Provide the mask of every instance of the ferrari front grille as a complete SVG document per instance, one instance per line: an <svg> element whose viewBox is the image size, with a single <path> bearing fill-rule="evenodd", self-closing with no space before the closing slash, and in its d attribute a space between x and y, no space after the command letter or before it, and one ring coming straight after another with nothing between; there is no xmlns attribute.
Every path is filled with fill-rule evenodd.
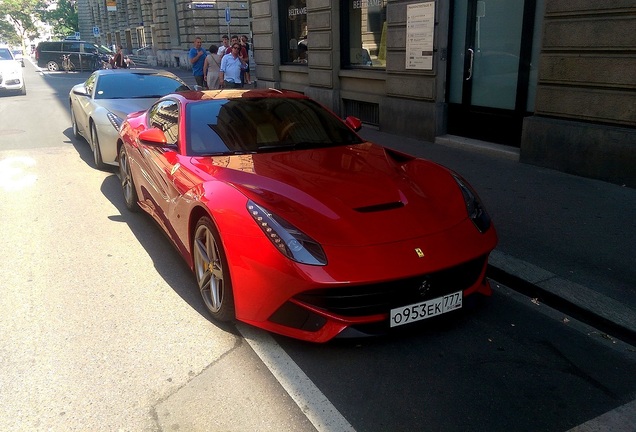
<svg viewBox="0 0 636 432"><path fill-rule="evenodd" d="M454 292L467 289L477 283L488 258L484 256L477 259L441 271L409 278L382 283L354 286L342 288L319 289L304 292L295 296L296 300L338 315L347 316L364 316L383 313L387 313L393 308L420 302Z"/></svg>

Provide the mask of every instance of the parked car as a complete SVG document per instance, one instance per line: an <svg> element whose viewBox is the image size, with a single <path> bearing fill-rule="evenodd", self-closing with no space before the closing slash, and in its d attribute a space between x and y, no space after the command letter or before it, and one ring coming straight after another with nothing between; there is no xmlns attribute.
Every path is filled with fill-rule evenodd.
<svg viewBox="0 0 636 432"><path fill-rule="evenodd" d="M56 71L61 70L63 55L70 55L70 59L75 68L79 70L92 71L103 61L108 62L111 52L107 48L88 42L73 40L66 40L62 41L40 42L36 49L36 60L39 67L48 69L50 71ZM99 61L95 60L97 56Z"/></svg>
<svg viewBox="0 0 636 432"><path fill-rule="evenodd" d="M85 82L74 86L69 93L69 103L74 137L84 137L92 148L96 167L101 169L108 165L117 165L117 151L118 129L128 113L147 108L159 97L176 91L189 90L188 86L177 76L167 71L148 69L136 69L132 70L122 69L106 69L93 72Z"/></svg>
<svg viewBox="0 0 636 432"><path fill-rule="evenodd" d="M12 52L14 56L15 59L20 62L22 67L25 67L23 51L22 49L13 49Z"/></svg>
<svg viewBox="0 0 636 432"><path fill-rule="evenodd" d="M5 46L0 46L0 92L9 91L16 92L22 95L26 95L26 87L20 62L16 60L11 49Z"/></svg>
<svg viewBox="0 0 636 432"><path fill-rule="evenodd" d="M133 211L140 209L151 214L193 271L204 303L214 319L221 321L239 320L277 333L314 342L325 342L337 336L376 334L463 309L470 299L493 293L485 275L488 257L497 242L497 234L477 194L460 175L437 164L367 142L356 134L362 123L352 116L344 121L308 97L288 90L242 90L171 93L153 104L148 110L130 114L120 130L121 144L119 155L120 177L126 206Z"/></svg>

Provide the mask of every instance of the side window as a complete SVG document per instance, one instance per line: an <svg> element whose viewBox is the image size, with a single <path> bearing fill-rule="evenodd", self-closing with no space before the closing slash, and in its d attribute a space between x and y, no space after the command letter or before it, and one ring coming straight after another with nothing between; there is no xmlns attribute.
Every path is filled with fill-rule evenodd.
<svg viewBox="0 0 636 432"><path fill-rule="evenodd" d="M82 52L86 53L90 53L93 54L97 52L97 47L89 43L82 43Z"/></svg>
<svg viewBox="0 0 636 432"><path fill-rule="evenodd" d="M88 93L92 95L96 80L97 75L94 73L86 80L85 85L85 87Z"/></svg>
<svg viewBox="0 0 636 432"><path fill-rule="evenodd" d="M78 42L64 42L64 45L62 45L62 51L67 52L77 53L80 52L80 43Z"/></svg>
<svg viewBox="0 0 636 432"><path fill-rule="evenodd" d="M279 0L279 4L281 45L281 63L286 64L304 64L308 62L307 47L307 37L308 33L307 26L307 0Z"/></svg>
<svg viewBox="0 0 636 432"><path fill-rule="evenodd" d="M341 19L343 27L342 36L342 66L357 67L386 68L386 35L387 31L386 18L387 0L342 0L341 7Z"/></svg>
<svg viewBox="0 0 636 432"><path fill-rule="evenodd" d="M149 114L149 118L150 126L161 129L165 134L168 144L173 145L177 145L178 141L178 129L179 109L177 101L165 100L154 105Z"/></svg>

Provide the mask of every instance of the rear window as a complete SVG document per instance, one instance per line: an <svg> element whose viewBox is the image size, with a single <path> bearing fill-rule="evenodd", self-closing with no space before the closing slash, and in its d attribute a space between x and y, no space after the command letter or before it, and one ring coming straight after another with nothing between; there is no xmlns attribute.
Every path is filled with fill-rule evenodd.
<svg viewBox="0 0 636 432"><path fill-rule="evenodd" d="M102 75L98 77L96 88L95 99L122 99L145 98L158 98L170 93L190 89L182 81L170 77L153 74L146 74L123 72L121 73L115 73Z"/></svg>

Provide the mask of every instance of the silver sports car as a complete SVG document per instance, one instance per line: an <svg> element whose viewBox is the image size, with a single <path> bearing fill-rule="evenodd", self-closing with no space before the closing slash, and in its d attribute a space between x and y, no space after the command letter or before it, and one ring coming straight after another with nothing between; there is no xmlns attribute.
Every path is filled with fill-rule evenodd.
<svg viewBox="0 0 636 432"><path fill-rule="evenodd" d="M129 113L147 109L160 97L173 92L191 89L178 77L168 71L149 69L105 69L95 71L85 82L74 86L69 93L69 100L73 133L76 138L82 136L87 140L93 151L95 166L101 170L107 165L117 165L117 144L119 127Z"/></svg>

